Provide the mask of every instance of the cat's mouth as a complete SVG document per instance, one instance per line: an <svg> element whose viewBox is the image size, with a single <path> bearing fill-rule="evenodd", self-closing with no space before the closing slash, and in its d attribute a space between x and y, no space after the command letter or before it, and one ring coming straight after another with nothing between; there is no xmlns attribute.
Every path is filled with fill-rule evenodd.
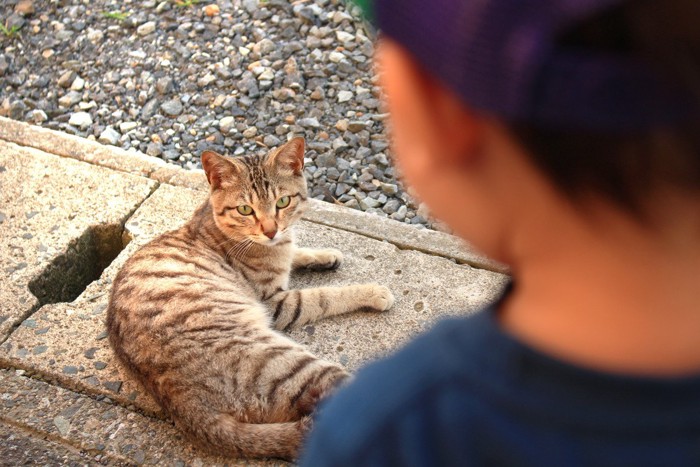
<svg viewBox="0 0 700 467"><path fill-rule="evenodd" d="M251 240L258 244L266 246L274 246L280 243L284 239L285 239L287 235L286 229L279 231L271 238L263 234L259 234L250 237Z"/></svg>

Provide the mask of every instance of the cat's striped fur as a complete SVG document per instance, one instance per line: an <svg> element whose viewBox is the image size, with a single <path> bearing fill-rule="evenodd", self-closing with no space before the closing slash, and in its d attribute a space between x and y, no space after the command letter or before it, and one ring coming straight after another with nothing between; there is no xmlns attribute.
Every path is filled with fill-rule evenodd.
<svg viewBox="0 0 700 467"><path fill-rule="evenodd" d="M291 268L336 269L343 255L335 249L315 250L294 247L290 227L301 215L308 195L302 171L304 144L300 137L263 156L229 159L205 150L201 159L211 186L211 196L182 228L165 234L141 248L127 261L115 279L109 303L107 323L111 345L122 364L137 377L190 439L214 452L230 456L294 458L298 452L314 406L348 375L342 367L317 358L279 331L329 316L362 309L385 311L394 303L390 290L374 284L295 290L286 290ZM250 206L252 214L242 215L238 206Z"/></svg>

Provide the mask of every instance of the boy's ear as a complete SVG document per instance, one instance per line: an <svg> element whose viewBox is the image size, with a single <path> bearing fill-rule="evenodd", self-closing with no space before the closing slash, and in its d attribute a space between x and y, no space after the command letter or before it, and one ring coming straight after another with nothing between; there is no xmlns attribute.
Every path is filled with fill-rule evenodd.
<svg viewBox="0 0 700 467"><path fill-rule="evenodd" d="M272 153L269 160L272 165L288 170L291 170L297 176L301 175L304 167L304 157L305 143L303 137L295 137Z"/></svg>
<svg viewBox="0 0 700 467"><path fill-rule="evenodd" d="M214 190L220 188L223 182L237 175L238 174L238 170L234 163L223 156L213 151L206 150L201 153L201 162L209 183Z"/></svg>

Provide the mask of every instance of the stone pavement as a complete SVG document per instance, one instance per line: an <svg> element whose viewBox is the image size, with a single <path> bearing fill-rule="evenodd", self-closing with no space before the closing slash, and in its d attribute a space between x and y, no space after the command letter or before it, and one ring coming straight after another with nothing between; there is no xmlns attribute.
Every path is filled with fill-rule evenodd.
<svg viewBox="0 0 700 467"><path fill-rule="evenodd" d="M0 465L20 464L277 465L278 461L240 461L213 457L190 446L164 417L156 404L117 364L107 343L104 322L110 284L119 268L136 249L160 233L181 225L207 196L207 183L201 171L186 171L152 158L0 117L0 273ZM391 352L412 336L431 326L440 316L471 313L495 298L507 280L503 267L473 252L459 240L447 234L422 229L328 203L315 202L296 231L299 245L340 248L347 258L338 271L294 274L290 285L297 288L373 281L388 286L396 295L396 305L384 314L351 314L292 329L291 336L318 355L354 370L364 363Z"/></svg>

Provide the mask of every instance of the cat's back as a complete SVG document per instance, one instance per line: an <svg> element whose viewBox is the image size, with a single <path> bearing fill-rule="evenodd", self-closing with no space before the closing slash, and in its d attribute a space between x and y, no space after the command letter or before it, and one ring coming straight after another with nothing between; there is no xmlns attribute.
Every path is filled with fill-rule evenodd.
<svg viewBox="0 0 700 467"><path fill-rule="evenodd" d="M126 262L114 280L107 315L107 324L110 338L117 347L122 348L140 340L164 344L174 335L184 330L210 325L218 321L218 316L234 308L256 309L255 292L238 271L225 262L221 256L198 241L184 228L163 234L137 250ZM264 325L265 316L247 317Z"/></svg>
<svg viewBox="0 0 700 467"><path fill-rule="evenodd" d="M163 234L142 247L129 258L115 278L112 290L112 300L125 300L137 303L145 299L149 301L161 299L178 300L189 300L201 297L210 291L235 288L240 294L248 295L252 292L241 276L240 272L231 267L218 254L196 239L191 237L188 231L184 228Z"/></svg>

